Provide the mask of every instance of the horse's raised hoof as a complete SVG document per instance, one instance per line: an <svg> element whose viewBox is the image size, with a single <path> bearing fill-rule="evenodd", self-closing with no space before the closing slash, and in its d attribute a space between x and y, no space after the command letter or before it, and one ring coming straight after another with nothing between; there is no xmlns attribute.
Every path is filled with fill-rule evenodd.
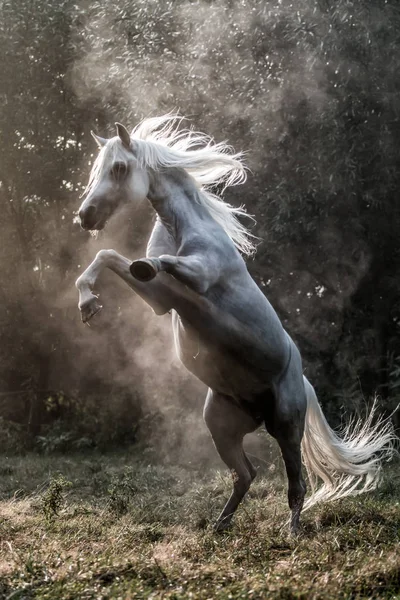
<svg viewBox="0 0 400 600"><path fill-rule="evenodd" d="M130 271L133 277L138 280L144 282L150 281L156 276L158 271L154 265L152 260L146 259L141 259L133 262L130 266Z"/></svg>
<svg viewBox="0 0 400 600"><path fill-rule="evenodd" d="M100 312L103 307L98 301L98 297L93 295L90 299L81 306L80 307L81 315L81 319L83 323L87 323L99 312Z"/></svg>

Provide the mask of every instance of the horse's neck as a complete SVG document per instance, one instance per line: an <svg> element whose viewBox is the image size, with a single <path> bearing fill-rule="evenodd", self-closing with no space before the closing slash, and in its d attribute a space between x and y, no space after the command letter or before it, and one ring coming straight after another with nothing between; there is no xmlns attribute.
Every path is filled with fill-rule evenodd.
<svg viewBox="0 0 400 600"><path fill-rule="evenodd" d="M206 218L211 218L206 208L199 203L196 198L199 192L192 178L180 169L170 169L163 173L157 173L153 176L150 187L148 198L157 214L158 218L171 236L175 239L178 246L188 237L197 230L201 222Z"/></svg>
<svg viewBox="0 0 400 600"><path fill-rule="evenodd" d="M177 254L178 248L176 240L163 224L158 216L150 236L147 247L147 256L152 257L157 257L166 254L174 256Z"/></svg>

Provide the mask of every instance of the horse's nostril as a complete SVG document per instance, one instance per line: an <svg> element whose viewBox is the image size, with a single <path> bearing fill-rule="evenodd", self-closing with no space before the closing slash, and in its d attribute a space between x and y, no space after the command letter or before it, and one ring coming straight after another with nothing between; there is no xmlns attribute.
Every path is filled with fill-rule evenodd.
<svg viewBox="0 0 400 600"><path fill-rule="evenodd" d="M95 222L96 209L93 205L89 205L89 206L80 210L78 214L81 222L81 226L85 228L92 226Z"/></svg>

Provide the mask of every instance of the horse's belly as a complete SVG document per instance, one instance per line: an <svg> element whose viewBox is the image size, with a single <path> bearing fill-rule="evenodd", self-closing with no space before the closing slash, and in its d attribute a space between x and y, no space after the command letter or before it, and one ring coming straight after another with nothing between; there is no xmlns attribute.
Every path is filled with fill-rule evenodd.
<svg viewBox="0 0 400 600"><path fill-rule="evenodd" d="M223 360L217 353L209 352L206 354L195 356L190 356L185 355L180 357L186 368L210 388L219 393L248 400L252 399L263 391L269 388L268 384L260 379L251 375L247 369L243 369L236 361Z"/></svg>
<svg viewBox="0 0 400 600"><path fill-rule="evenodd" d="M269 387L270 382L257 372L250 369L248 365L242 364L240 360L230 355L228 351L223 351L211 345L202 343L196 334L191 334L177 321L174 325L175 343L178 356L186 368L210 388L220 393L249 400Z"/></svg>

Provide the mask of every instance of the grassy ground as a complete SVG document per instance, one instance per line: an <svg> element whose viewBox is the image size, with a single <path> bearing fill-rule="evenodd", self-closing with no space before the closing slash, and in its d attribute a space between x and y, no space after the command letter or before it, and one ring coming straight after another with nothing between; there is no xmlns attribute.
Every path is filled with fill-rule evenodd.
<svg viewBox="0 0 400 600"><path fill-rule="evenodd" d="M385 484L374 494L314 509L303 516L304 530L298 540L287 537L285 521L288 515L282 475L264 470L253 485L248 501L240 508L232 530L221 535L213 533L211 526L230 490L230 477L223 471L207 467L201 471L157 463L135 455L134 449L124 454L53 456L0 457L0 599L121 599L164 598L169 599L290 598L400 598L400 465L388 467Z"/></svg>

